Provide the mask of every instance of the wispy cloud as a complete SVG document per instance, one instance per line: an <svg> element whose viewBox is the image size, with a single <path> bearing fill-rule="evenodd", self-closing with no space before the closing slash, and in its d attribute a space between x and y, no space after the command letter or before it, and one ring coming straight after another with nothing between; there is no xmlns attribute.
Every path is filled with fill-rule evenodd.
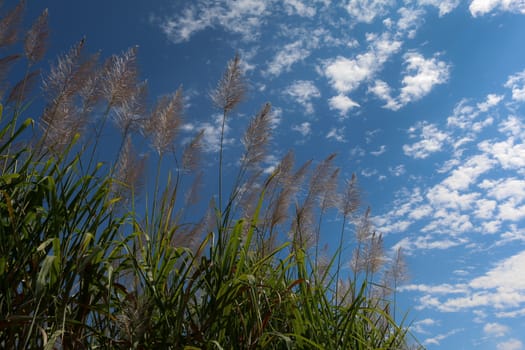
<svg viewBox="0 0 525 350"><path fill-rule="evenodd" d="M440 342L445 339L463 330L453 330L444 334L440 334L430 338L427 338L424 342L424 344L429 345L440 345Z"/></svg>
<svg viewBox="0 0 525 350"><path fill-rule="evenodd" d="M222 2L217 2L210 0L199 0L189 5L185 5L181 12L175 15L163 18L156 18L154 22L158 22L162 30L170 40L176 43L187 41L196 33L208 28L219 26L226 30L240 35L244 40L253 40L257 38L259 29L263 22L263 18L268 15L268 1L250 0L226 0Z"/></svg>
<svg viewBox="0 0 525 350"><path fill-rule="evenodd" d="M370 154L374 156L378 156L381 155L386 152L387 148L386 145L381 145L379 149L376 151L371 151Z"/></svg>
<svg viewBox="0 0 525 350"><path fill-rule="evenodd" d="M360 106L360 105L348 97L344 95L341 94L336 96L331 97L328 101L329 107L330 109L339 111L339 113L341 117L345 117L347 116L349 111L355 108Z"/></svg>
<svg viewBox="0 0 525 350"><path fill-rule="evenodd" d="M402 80L402 86L399 98L400 101L403 105L413 101L418 100L429 93L435 85L442 84L448 80L449 74L449 65L435 57L427 59L417 52L408 52L404 57L407 74Z"/></svg>
<svg viewBox="0 0 525 350"><path fill-rule="evenodd" d="M304 122L298 125L293 125L291 130L299 132L303 137L310 135L311 131L311 123L307 122Z"/></svg>
<svg viewBox="0 0 525 350"><path fill-rule="evenodd" d="M344 134L345 130L345 128L337 128L335 127L330 129L326 136L327 139L334 139L335 141L342 142L346 142L346 139Z"/></svg>
<svg viewBox="0 0 525 350"><path fill-rule="evenodd" d="M525 13L525 3L521 0L472 0L469 6L470 14L475 17L484 15L494 11L500 11L521 13Z"/></svg>
<svg viewBox="0 0 525 350"><path fill-rule="evenodd" d="M304 107L307 114L312 114L314 111L314 107L312 101L312 99L321 97L321 94L319 90L312 81L296 80L283 91L293 98L300 104Z"/></svg>
<svg viewBox="0 0 525 350"><path fill-rule="evenodd" d="M399 96L395 97L392 96L392 90L387 83L379 79L375 80L374 84L369 89L369 91L387 103L382 107L396 111L409 103L419 100L430 93L433 88L437 85L443 84L448 81L449 76L450 66L446 62L439 60L436 56L427 59L419 53L414 51L410 51L403 56L405 67L406 65L405 74L401 82L402 86L400 89Z"/></svg>
<svg viewBox="0 0 525 350"><path fill-rule="evenodd" d="M510 340L497 344L497 350L519 350L523 349L523 344L520 340L516 339L508 339Z"/></svg>
<svg viewBox="0 0 525 350"><path fill-rule="evenodd" d="M419 299L418 308L427 308L445 312L458 312L456 311L478 309L482 307L494 310L498 312L522 309L525 305L525 277L521 272L525 267L525 250L498 262L484 274L465 283L453 285L447 284L430 286L426 285L409 285L401 287L402 291L419 292L423 294ZM489 326L488 329L494 330L496 327Z"/></svg>
<svg viewBox="0 0 525 350"><path fill-rule="evenodd" d="M439 9L439 16L443 16L449 13L455 9L459 4L461 0L417 0L417 2L421 5L428 5L433 6Z"/></svg>
<svg viewBox="0 0 525 350"><path fill-rule="evenodd" d="M514 75L510 76L505 84L505 87L510 88L512 92L512 96L513 100L520 101L525 101L525 69L524 71L517 73Z"/></svg>
<svg viewBox="0 0 525 350"><path fill-rule="evenodd" d="M345 7L350 16L354 18L357 22L361 22L368 23L372 22L375 18L386 14L389 7L396 3L392 0L349 0Z"/></svg>
<svg viewBox="0 0 525 350"><path fill-rule="evenodd" d="M420 122L413 127L409 129L410 137L419 137L420 140L410 145L408 144L403 145L403 150L406 155L418 159L423 159L436 152L441 151L445 144L450 141L450 136L446 133L438 129L437 125L424 122Z"/></svg>
<svg viewBox="0 0 525 350"><path fill-rule="evenodd" d="M483 328L484 333L488 336L493 337L502 337L506 335L509 331L509 327L498 323L493 322L495 323L486 323Z"/></svg>
<svg viewBox="0 0 525 350"><path fill-rule="evenodd" d="M312 17L316 15L316 9L314 6L310 6L306 5L304 1L298 0L284 0L284 4L286 12L290 15L298 15L304 17Z"/></svg>
<svg viewBox="0 0 525 350"><path fill-rule="evenodd" d="M289 71L294 64L298 62L303 60L311 54L311 50L307 48L302 40L298 40L291 43L287 44L280 48L280 49L274 57L268 64L268 68L265 72L271 76L278 76L285 71Z"/></svg>
<svg viewBox="0 0 525 350"><path fill-rule="evenodd" d="M324 65L324 73L335 90L341 94L345 94L354 90L363 82L373 77L382 67L391 55L399 51L403 42L392 38L388 31L380 35L369 35L367 38L370 44L367 52L358 55L354 58L350 58L339 56L334 59L327 60Z"/></svg>

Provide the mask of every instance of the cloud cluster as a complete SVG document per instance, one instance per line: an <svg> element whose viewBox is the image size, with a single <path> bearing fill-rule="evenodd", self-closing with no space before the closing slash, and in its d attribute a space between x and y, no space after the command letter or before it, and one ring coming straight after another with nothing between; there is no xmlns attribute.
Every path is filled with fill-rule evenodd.
<svg viewBox="0 0 525 350"><path fill-rule="evenodd" d="M284 90L285 94L291 96L295 101L303 106L307 114L312 114L314 111L314 106L311 99L320 98L321 94L319 90L312 81L300 80L295 81Z"/></svg>
<svg viewBox="0 0 525 350"><path fill-rule="evenodd" d="M469 6L469 9L473 17L482 16L494 11L498 11L513 12L525 14L525 3L521 0L472 0Z"/></svg>

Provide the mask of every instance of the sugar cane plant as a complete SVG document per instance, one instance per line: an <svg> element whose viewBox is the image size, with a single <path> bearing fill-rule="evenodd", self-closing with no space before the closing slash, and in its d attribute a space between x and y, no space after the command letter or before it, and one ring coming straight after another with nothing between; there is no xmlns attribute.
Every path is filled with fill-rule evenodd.
<svg viewBox="0 0 525 350"><path fill-rule="evenodd" d="M369 210L362 212L356 176L341 184L334 154L321 161L295 166L293 152L288 152L270 174L261 168L271 141L271 104L264 104L250 122L242 139L243 150L231 187L224 185L224 163L229 152L224 143L226 121L235 115L236 107L248 96L240 56L233 57L212 93L210 102L220 110L222 128L216 173L204 175L198 158L207 133L200 131L181 147L177 138L185 113L182 87L170 95L161 97L150 109L146 103L146 83L138 79L136 47L99 63L100 56L86 54L83 39L40 73L47 36L47 10L40 16L20 41L19 26L25 4L23 0L0 19L0 83L4 90L0 112L0 347L13 349L42 348L49 349L96 348L121 349L405 349L418 347L403 321L395 318L395 289L404 276L401 251L389 266L383 247L382 237L371 226ZM320 248L324 218L336 208L341 223L339 243L328 253ZM98 148L108 126L121 131L115 158L104 159ZM133 142L142 136L152 145L148 157L135 155ZM208 195L200 183L204 176L217 176L218 189ZM9 90L10 68L15 66L25 74ZM156 172L152 180L141 171L147 161L156 164ZM28 110L40 109L35 119L27 118ZM33 88L43 75L41 95ZM149 184L154 189L141 194L143 184ZM24 54L5 54L11 51L22 49Z"/></svg>

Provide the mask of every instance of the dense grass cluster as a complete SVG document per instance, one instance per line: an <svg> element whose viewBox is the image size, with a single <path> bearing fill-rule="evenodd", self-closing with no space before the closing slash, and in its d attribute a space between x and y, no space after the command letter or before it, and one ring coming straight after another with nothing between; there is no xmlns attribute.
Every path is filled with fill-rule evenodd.
<svg viewBox="0 0 525 350"><path fill-rule="evenodd" d="M36 68L44 54L47 35L47 11L42 14L20 42L18 33L24 2L4 14L0 22L0 53L20 49L25 53L4 55L0 60L0 82L6 89L12 79L7 69L25 64L25 75L5 94L0 114L0 347L12 349L132 348L141 349L406 349L414 347L407 328L395 319L395 288L405 275L400 251L392 260L385 257L382 238L370 225L369 210L362 213L356 177L340 183L332 154L314 166L310 163L297 167L290 151L269 174L262 166L271 137L271 105L266 103L249 123L242 141L243 150L231 187L223 180L224 134L225 123L245 97L246 87L238 55L229 63L210 100L222 112L222 128L216 173L218 186L216 193L207 197L199 183L204 175L198 158L205 133L201 131L183 145L176 138L183 121L184 102L182 89L160 98L153 108L146 107L146 84L138 80L135 47L100 64L98 55L84 55L84 40L59 57L45 75ZM324 215L335 214L341 223L337 245L328 254L320 246ZM106 129L115 126L121 133L116 159L102 159L99 143ZM158 163L155 178L148 180L141 171L147 159L133 152L133 140L144 137L153 146L148 161ZM37 119L23 119L26 109L45 103ZM140 196L141 183L151 183L154 190ZM42 96L33 88L43 74ZM166 177L160 172L168 167L172 169Z"/></svg>

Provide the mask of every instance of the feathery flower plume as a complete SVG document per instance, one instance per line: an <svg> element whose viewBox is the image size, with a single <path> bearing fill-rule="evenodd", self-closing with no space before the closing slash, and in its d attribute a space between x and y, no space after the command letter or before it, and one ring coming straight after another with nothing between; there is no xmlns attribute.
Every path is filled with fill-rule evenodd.
<svg viewBox="0 0 525 350"><path fill-rule="evenodd" d="M233 109L243 100L246 92L246 83L245 83L240 64L240 56L237 54L234 59L228 62L228 66L222 78L215 89L211 92L211 98L214 104L226 114Z"/></svg>
<svg viewBox="0 0 525 350"><path fill-rule="evenodd" d="M132 144L130 136L127 136L122 150L119 156L117 164L115 180L113 191L117 197L121 197L125 204L131 199L132 195L138 192L142 185L142 177L145 166L145 157L137 157Z"/></svg>
<svg viewBox="0 0 525 350"><path fill-rule="evenodd" d="M185 194L185 202L187 206L197 204L199 201L199 193L201 188L203 175L204 175L202 171L200 171L195 177L192 184L190 188Z"/></svg>
<svg viewBox="0 0 525 350"><path fill-rule="evenodd" d="M25 7L25 0L21 0L16 7L7 14L0 22L0 48L6 46L12 45L16 42L18 38L19 26L22 19L22 15Z"/></svg>
<svg viewBox="0 0 525 350"><path fill-rule="evenodd" d="M41 118L41 126L44 131L43 142L45 147L56 153L60 153L66 146L70 144L76 134L80 132L84 125L85 121L81 118L77 118L77 113L78 109L74 105L71 100L64 100L63 102L52 107L54 111L50 112L49 107L45 109L43 116Z"/></svg>
<svg viewBox="0 0 525 350"><path fill-rule="evenodd" d="M86 115L92 112L94 108L101 100L103 96L101 91L100 84L102 75L102 71L99 67L97 63L98 63L99 54L90 55L92 56L86 61L92 63L91 73L85 78L83 83L78 92L80 99L82 113Z"/></svg>
<svg viewBox="0 0 525 350"><path fill-rule="evenodd" d="M245 148L245 153L242 160L243 165L249 168L256 167L266 156L266 149L271 136L271 113L270 115L271 105L267 102L257 115L251 121L243 137L242 142Z"/></svg>
<svg viewBox="0 0 525 350"><path fill-rule="evenodd" d="M338 180L340 169L336 168L326 179L323 189L319 195L320 209L323 211L329 208L338 207L340 202L340 197L337 191Z"/></svg>
<svg viewBox="0 0 525 350"><path fill-rule="evenodd" d="M331 154L318 165L313 174L310 183L310 188L309 190L313 197L318 197L322 192L326 190L327 184L330 180L330 176L333 170L333 161L337 154Z"/></svg>
<svg viewBox="0 0 525 350"><path fill-rule="evenodd" d="M14 54L1 58L0 61L0 97L2 97L8 85L7 78L8 74L13 63L19 59L22 56L18 54Z"/></svg>
<svg viewBox="0 0 525 350"><path fill-rule="evenodd" d="M40 76L40 70L36 70L31 72L14 86L11 91L6 100L6 104L15 103L22 103L28 96L31 91L34 87L36 83L36 79Z"/></svg>
<svg viewBox="0 0 525 350"><path fill-rule="evenodd" d="M202 141L204 134L205 130L203 129L187 144L183 152L182 159L182 165L184 170L191 171L195 171L198 167L200 158L200 154L202 150Z"/></svg>
<svg viewBox="0 0 525 350"><path fill-rule="evenodd" d="M333 161L336 155L332 153L317 166L311 178L308 192L305 199L300 207L296 208L296 217L292 228L292 232L296 232L301 235L300 239L303 243L308 242L307 246L303 246L303 248L309 248L316 240L314 225L314 218L313 218L316 199L319 199L324 190L326 190L333 170Z"/></svg>
<svg viewBox="0 0 525 350"><path fill-rule="evenodd" d="M119 56L115 55L111 56L105 63L102 85L103 96L106 98L110 107L118 106L122 106L136 91L138 72L136 57L137 51L137 47L132 47Z"/></svg>
<svg viewBox="0 0 525 350"><path fill-rule="evenodd" d="M165 96L159 100L150 117L144 126L144 131L147 136L151 138L152 145L159 155L161 155L171 147L182 123L184 105L182 92L182 88L179 88L176 93L169 96Z"/></svg>
<svg viewBox="0 0 525 350"><path fill-rule="evenodd" d="M44 144L52 146L59 149L70 141L73 136L85 125L87 114L77 108L75 104L75 96L85 87L86 83L92 81L93 77L96 72L95 68L98 56L94 55L85 60L81 57L85 41L82 40L66 54L59 57L56 64L52 66L48 75L44 80L43 87L49 101L41 118L42 126L44 130Z"/></svg>
<svg viewBox="0 0 525 350"><path fill-rule="evenodd" d="M357 210L360 204L360 195L359 190L357 186L357 176L353 172L351 179L346 182L346 186L345 190L341 199L339 208L342 213L346 217Z"/></svg>
<svg viewBox="0 0 525 350"><path fill-rule="evenodd" d="M46 51L47 41L49 33L48 28L48 9L45 9L41 15L40 15L26 35L24 45L24 51L26 56L31 64L35 63L42 59Z"/></svg>
<svg viewBox="0 0 525 350"><path fill-rule="evenodd" d="M44 90L50 100L56 100L64 98L68 98L80 90L86 77L88 76L91 70L89 66L86 67L82 62L82 53L85 42L84 38L75 45L64 55L58 57L56 64L51 67L46 79L44 79Z"/></svg>
<svg viewBox="0 0 525 350"><path fill-rule="evenodd" d="M368 274L377 272L382 266L384 262L383 239L382 235L375 232L373 232L366 242L355 249L352 259L351 266L355 273L358 273L364 271Z"/></svg>
<svg viewBox="0 0 525 350"><path fill-rule="evenodd" d="M147 82L144 81L136 85L135 90L130 94L128 99L119 106L114 108L114 112L113 119L119 129L125 137L127 136L130 131L138 131L144 122L144 117L147 93Z"/></svg>
<svg viewBox="0 0 525 350"><path fill-rule="evenodd" d="M375 273L380 270L385 260L384 257L384 249L383 236L374 232L370 240L368 252L367 257L367 264L370 272Z"/></svg>
<svg viewBox="0 0 525 350"><path fill-rule="evenodd" d="M284 223L289 218L289 210L291 202L305 176L312 161L308 161L292 175L284 177L282 181L282 189L278 196L272 212L271 225L272 228L277 225ZM281 171L289 171L287 167L293 167L293 153L288 153L291 155L284 158L280 165Z"/></svg>
<svg viewBox="0 0 525 350"><path fill-rule="evenodd" d="M408 278L408 270L403 252L401 247L396 250L393 260L386 271L384 277L385 281L385 285L395 291L400 283L406 281Z"/></svg>

